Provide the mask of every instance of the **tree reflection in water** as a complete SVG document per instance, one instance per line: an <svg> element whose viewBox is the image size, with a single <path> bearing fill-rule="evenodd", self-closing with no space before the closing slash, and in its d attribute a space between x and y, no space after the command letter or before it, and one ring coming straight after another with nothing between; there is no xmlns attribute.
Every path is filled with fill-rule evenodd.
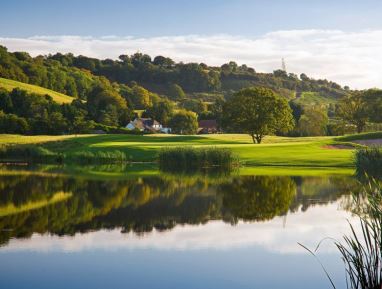
<svg viewBox="0 0 382 289"><path fill-rule="evenodd" d="M248 221L265 221L284 214L301 210L307 210L310 206L332 202L350 193L357 184L351 177L308 177L250 176L215 176L211 177L201 174L191 176L167 175L147 177L139 177L122 180L96 180L83 177L66 177L62 175L15 174L0 176L0 244L6 244L10 238L22 238L29 237L34 233L50 233L60 235L72 235L78 232L108 228L120 228L124 232L145 233L155 229L160 231L170 229L179 224L202 224L212 220L221 220L234 224L241 220Z"/></svg>

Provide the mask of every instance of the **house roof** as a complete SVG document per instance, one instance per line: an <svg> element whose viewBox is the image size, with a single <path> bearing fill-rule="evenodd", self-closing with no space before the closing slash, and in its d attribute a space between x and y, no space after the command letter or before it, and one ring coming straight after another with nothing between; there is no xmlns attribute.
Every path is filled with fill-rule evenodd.
<svg viewBox="0 0 382 289"><path fill-rule="evenodd" d="M143 123L147 126L151 126L149 127L156 125L160 125L160 123L158 121L150 119L151 118L144 118L146 119L142 119Z"/></svg>
<svg viewBox="0 0 382 289"><path fill-rule="evenodd" d="M199 123L199 128L214 129L218 128L217 127L217 121L215 120L200 120Z"/></svg>
<svg viewBox="0 0 382 289"><path fill-rule="evenodd" d="M155 125L160 125L160 123L158 121L150 119L151 118L136 118L133 122L136 128L143 129L147 128L148 129L154 126Z"/></svg>

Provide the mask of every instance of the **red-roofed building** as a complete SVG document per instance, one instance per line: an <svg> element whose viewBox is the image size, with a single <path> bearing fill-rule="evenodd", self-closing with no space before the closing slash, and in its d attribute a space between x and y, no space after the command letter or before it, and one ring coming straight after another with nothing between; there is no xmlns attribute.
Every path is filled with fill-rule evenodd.
<svg viewBox="0 0 382 289"><path fill-rule="evenodd" d="M199 126L198 133L203 134L207 134L218 133L219 131L218 127L217 122L216 120L201 120L198 122Z"/></svg>

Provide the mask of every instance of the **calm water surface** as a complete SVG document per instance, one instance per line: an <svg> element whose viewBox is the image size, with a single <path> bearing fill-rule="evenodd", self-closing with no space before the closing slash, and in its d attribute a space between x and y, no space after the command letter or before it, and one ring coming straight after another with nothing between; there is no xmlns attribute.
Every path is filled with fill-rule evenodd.
<svg viewBox="0 0 382 289"><path fill-rule="evenodd" d="M352 215L351 191L357 190L357 183L351 176L334 176L310 177L295 176L215 175L176 176L165 174L146 175L138 172L121 174L105 168L90 168L87 173L63 174L59 169L46 167L31 170L3 167L0 176L0 288L193 288L331 288L329 283L315 260L296 243L300 242L312 248L324 237L339 238L348 231L347 218L355 221ZM328 240L318 254L340 289L345 287L343 265L332 243Z"/></svg>

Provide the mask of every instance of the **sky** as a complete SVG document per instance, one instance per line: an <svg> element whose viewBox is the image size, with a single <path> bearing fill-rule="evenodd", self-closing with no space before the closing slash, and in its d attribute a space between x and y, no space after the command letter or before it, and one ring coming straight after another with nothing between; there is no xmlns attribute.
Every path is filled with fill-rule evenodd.
<svg viewBox="0 0 382 289"><path fill-rule="evenodd" d="M69 52L103 58L115 58L122 54L131 54L139 51L153 56L161 54L179 61L204 62L211 65L220 65L231 60L251 66L260 72L270 72L281 67L281 58L285 58L288 72L299 73L303 72L315 78L326 78L354 88L382 87L382 73L380 68L382 63L382 18L379 13L382 9L382 1L370 0L357 1L347 0L207 0L140 0L135 1L110 0L106 1L74 0L57 1L53 0L0 0L1 15L0 20L0 45L4 45L11 51L26 51L34 55L61 52Z"/></svg>

